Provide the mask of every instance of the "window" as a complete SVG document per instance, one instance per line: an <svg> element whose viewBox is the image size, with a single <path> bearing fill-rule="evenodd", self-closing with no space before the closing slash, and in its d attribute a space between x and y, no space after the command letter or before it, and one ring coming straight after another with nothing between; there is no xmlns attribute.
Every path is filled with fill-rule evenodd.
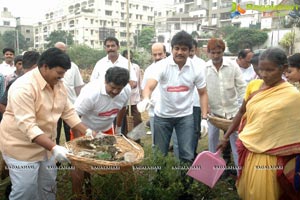
<svg viewBox="0 0 300 200"><path fill-rule="evenodd" d="M90 30L90 34L93 35L94 34L94 30Z"/></svg>
<svg viewBox="0 0 300 200"><path fill-rule="evenodd" d="M143 6L143 11L147 11L148 9L148 7L147 6Z"/></svg>
<svg viewBox="0 0 300 200"><path fill-rule="evenodd" d="M120 36L122 37L126 37L126 32L120 32Z"/></svg>
<svg viewBox="0 0 300 200"><path fill-rule="evenodd" d="M180 23L175 23L175 30L180 30Z"/></svg>
<svg viewBox="0 0 300 200"><path fill-rule="evenodd" d="M112 3L112 0L105 0L105 5L110 5L111 7Z"/></svg>
<svg viewBox="0 0 300 200"><path fill-rule="evenodd" d="M10 22L8 21L4 21L3 24L5 26L9 26L10 24Z"/></svg>
<svg viewBox="0 0 300 200"><path fill-rule="evenodd" d="M93 24L94 20L95 19L90 19L90 23Z"/></svg>
<svg viewBox="0 0 300 200"><path fill-rule="evenodd" d="M148 17L148 21L153 21L153 17L149 16Z"/></svg>
<svg viewBox="0 0 300 200"><path fill-rule="evenodd" d="M122 22L120 23L120 27L126 27L126 23Z"/></svg>
<svg viewBox="0 0 300 200"><path fill-rule="evenodd" d="M26 33L30 34L31 31L28 29L26 29Z"/></svg>
<svg viewBox="0 0 300 200"><path fill-rule="evenodd" d="M57 26L57 29L60 30L62 29L62 24L60 22Z"/></svg>
<svg viewBox="0 0 300 200"><path fill-rule="evenodd" d="M26 40L25 38L26 42L30 42L30 38L26 38Z"/></svg>
<svg viewBox="0 0 300 200"><path fill-rule="evenodd" d="M71 20L69 23L69 27L74 27L74 20Z"/></svg>
<svg viewBox="0 0 300 200"><path fill-rule="evenodd" d="M220 18L221 20L230 19L231 17L230 18L230 13L221 13L221 17Z"/></svg>
<svg viewBox="0 0 300 200"><path fill-rule="evenodd" d="M105 13L105 15L110 16L112 16L112 11L110 11L106 10Z"/></svg>
<svg viewBox="0 0 300 200"><path fill-rule="evenodd" d="M212 14L212 18L217 18L217 14Z"/></svg>
<svg viewBox="0 0 300 200"><path fill-rule="evenodd" d="M37 33L39 32L37 28L35 30L35 34L39 34Z"/></svg>
<svg viewBox="0 0 300 200"><path fill-rule="evenodd" d="M44 27L43 30L44 33L48 32L47 31L47 27Z"/></svg>

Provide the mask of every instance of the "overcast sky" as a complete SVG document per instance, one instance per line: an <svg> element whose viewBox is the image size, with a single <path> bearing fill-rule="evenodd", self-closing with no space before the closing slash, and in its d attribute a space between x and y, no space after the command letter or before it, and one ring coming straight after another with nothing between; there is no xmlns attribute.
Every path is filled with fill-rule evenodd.
<svg viewBox="0 0 300 200"><path fill-rule="evenodd" d="M3 7L7 7L9 11L11 11L13 15L13 16L31 19L41 19L41 17L43 17L45 12L49 11L49 8L53 8L58 7L58 5L62 3L62 0L0 0L0 9L3 10ZM175 1L173 0L153 0L158 3L155 4L167 3L165 2L171 3Z"/></svg>

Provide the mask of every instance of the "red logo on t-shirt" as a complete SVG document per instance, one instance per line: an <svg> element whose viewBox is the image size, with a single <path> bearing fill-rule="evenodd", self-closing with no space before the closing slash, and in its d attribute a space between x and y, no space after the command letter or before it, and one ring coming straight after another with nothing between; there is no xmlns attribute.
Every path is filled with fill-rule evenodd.
<svg viewBox="0 0 300 200"><path fill-rule="evenodd" d="M98 116L105 117L113 115L118 113L119 111L119 109L112 109L112 110L104 112L100 112L98 115Z"/></svg>
<svg viewBox="0 0 300 200"><path fill-rule="evenodd" d="M167 86L167 91L170 92L184 92L189 91L189 87L185 86L169 86L168 88Z"/></svg>

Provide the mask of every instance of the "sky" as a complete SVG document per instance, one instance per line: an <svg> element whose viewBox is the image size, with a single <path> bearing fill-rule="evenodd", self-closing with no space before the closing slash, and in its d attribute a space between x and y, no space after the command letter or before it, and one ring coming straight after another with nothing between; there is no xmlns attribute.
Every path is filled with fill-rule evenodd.
<svg viewBox="0 0 300 200"><path fill-rule="evenodd" d="M35 21L39 21L36 19L42 19L42 18L47 11L51 8L55 8L59 6L58 5L62 3L62 0L0 0L0 9L3 10L3 7L7 7L10 12L16 17L20 17ZM153 0L158 3L165 2L163 3L167 2L171 2L170 3L174 2L174 0Z"/></svg>
<svg viewBox="0 0 300 200"><path fill-rule="evenodd" d="M7 7L9 11L11 11L14 16L17 17L31 18L34 19L43 16L43 15L47 10L55 5L60 1L58 0L0 0L0 7L3 11L3 7Z"/></svg>

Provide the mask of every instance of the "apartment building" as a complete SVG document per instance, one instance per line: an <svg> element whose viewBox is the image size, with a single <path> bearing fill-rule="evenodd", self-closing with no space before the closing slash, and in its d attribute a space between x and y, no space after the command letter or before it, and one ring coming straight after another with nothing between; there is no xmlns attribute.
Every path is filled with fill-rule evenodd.
<svg viewBox="0 0 300 200"><path fill-rule="evenodd" d="M34 25L34 44L36 49L45 49L46 39L53 30L65 30L72 34L75 44L85 44L93 48L102 49L104 40L108 36L113 36L117 37L122 45L126 45L127 31L126 20L127 16L126 11L127 7L126 4L126 0L73 0L69 1L64 1L65 3L60 7L45 14L45 19L42 21ZM144 26L154 26L154 12L153 1L133 0L129 0L129 36L132 46L133 44L133 38Z"/></svg>
<svg viewBox="0 0 300 200"><path fill-rule="evenodd" d="M28 47L33 47L33 27L28 20L14 17L10 11L9 12L8 8L4 7L3 10L0 11L0 33L2 34L6 31L15 31L15 33L16 39L14 49L15 47L16 53L21 53L19 50L18 41L19 35L23 35L26 41Z"/></svg>

